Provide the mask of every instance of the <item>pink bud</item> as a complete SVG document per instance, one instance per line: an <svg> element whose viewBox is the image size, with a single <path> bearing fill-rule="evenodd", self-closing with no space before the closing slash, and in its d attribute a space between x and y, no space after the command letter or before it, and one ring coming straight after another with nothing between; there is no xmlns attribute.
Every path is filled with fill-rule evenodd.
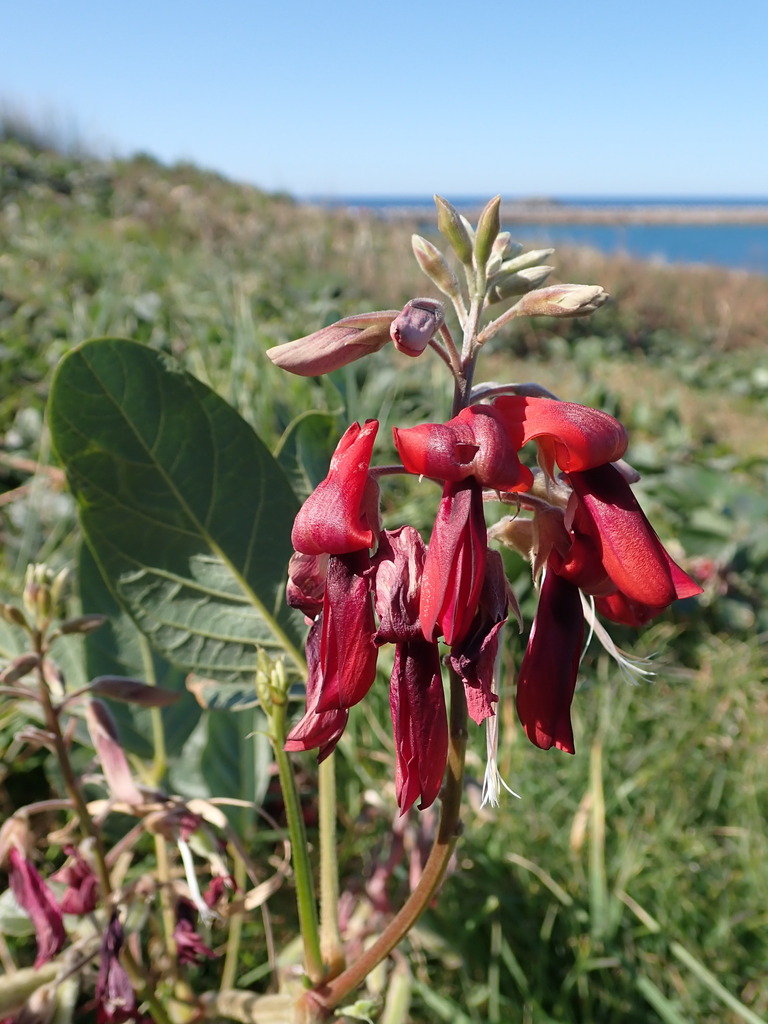
<svg viewBox="0 0 768 1024"><path fill-rule="evenodd" d="M417 298L409 301L403 309L392 322L390 326L390 335L398 351L409 356L415 357L421 354L444 322L444 308L441 302L428 298Z"/></svg>

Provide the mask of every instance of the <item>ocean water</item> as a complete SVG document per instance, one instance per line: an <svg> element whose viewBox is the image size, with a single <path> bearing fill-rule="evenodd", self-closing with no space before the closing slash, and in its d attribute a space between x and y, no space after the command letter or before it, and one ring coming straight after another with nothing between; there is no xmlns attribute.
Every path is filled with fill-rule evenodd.
<svg viewBox="0 0 768 1024"><path fill-rule="evenodd" d="M623 253L639 259L675 264L703 264L768 274L768 224L587 224L526 223L503 226L513 232L513 238L529 245L542 246L573 245L590 247L607 254ZM632 206L664 207L677 206L696 206L729 207L768 206L768 198L698 197L656 197L652 199L640 197L558 197L554 201L579 207ZM379 210L383 213L388 209L398 208L419 210L432 208L432 197L348 197L326 201L328 205ZM478 209L485 201L477 197L449 197L459 209Z"/></svg>

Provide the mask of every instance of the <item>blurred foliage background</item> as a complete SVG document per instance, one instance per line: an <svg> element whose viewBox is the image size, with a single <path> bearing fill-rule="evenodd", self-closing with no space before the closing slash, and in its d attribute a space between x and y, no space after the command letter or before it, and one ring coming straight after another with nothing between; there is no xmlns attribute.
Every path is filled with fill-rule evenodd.
<svg viewBox="0 0 768 1024"><path fill-rule="evenodd" d="M706 589L701 599L679 603L639 635L616 629L620 647L653 659L654 680L631 685L596 645L585 656L575 705L576 757L533 749L516 726L511 681L500 701L502 772L521 798L507 797L498 810L478 806L485 747L480 731L472 733L464 837L442 895L409 940L413 1022L698 1022L760 1021L768 1017L768 795L768 670L768 455L766 451L768 278L702 267L670 268L564 249L556 254L557 280L603 284L613 301L586 320L517 322L484 353L478 380L536 380L563 398L604 408L625 422L632 438L628 458L644 475L637 494L666 545ZM65 352L89 336L127 336L169 353L233 404L273 449L297 414L314 409L336 418L339 434L351 419L380 418L383 462L389 428L447 416L451 389L442 363L426 356L417 364L387 350L319 381L291 377L274 368L263 352L350 313L395 307L431 289L410 257L410 232L434 227L316 208L233 183L189 165L164 167L146 155L110 164L49 149L38 140L5 131L0 148L0 597L11 598L29 561L78 564L77 524L60 469L50 459L44 407L52 370ZM431 811L396 824L387 686L383 683L354 713L339 749L342 886L351 917L375 914L368 898L384 877L382 912L407 892L409 868L436 822ZM0 817L56 784L47 756L14 743L22 712L0 705ZM205 737L182 730L172 781L237 789L237 769L222 760L233 740L222 717ZM428 534L438 497L424 486L399 480L384 488L387 526L409 521ZM248 925L251 954L239 984L260 984L265 946L262 923ZM534 604L528 567L504 554L528 624ZM280 809L266 760L258 756L258 797L279 822ZM277 939L291 936L290 901L280 893L272 910ZM300 758L308 824L312 828L314 760ZM251 847L267 856L275 833L249 821ZM509 681L525 644L510 630L505 659ZM315 458L328 458L336 437L312 437ZM234 729L246 744L252 726Z"/></svg>

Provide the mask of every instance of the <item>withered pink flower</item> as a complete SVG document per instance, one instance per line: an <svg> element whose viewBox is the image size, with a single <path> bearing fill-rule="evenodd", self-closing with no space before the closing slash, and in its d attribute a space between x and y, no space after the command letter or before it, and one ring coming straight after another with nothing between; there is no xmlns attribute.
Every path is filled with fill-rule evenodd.
<svg viewBox="0 0 768 1024"><path fill-rule="evenodd" d="M444 424L422 424L409 428L393 428L394 441L404 466L408 472L450 482L458 482L473 477L480 486L506 491L528 490L533 480L530 470L518 461L517 448L511 439L505 420L491 405L476 405L465 408L456 416Z"/></svg>
<svg viewBox="0 0 768 1024"><path fill-rule="evenodd" d="M541 467L552 477L555 463L565 472L586 470L620 459L626 451L627 435L623 425L606 413L583 405L546 398L525 396L503 396L495 399L493 406L506 425L512 445L518 449L531 440L536 440Z"/></svg>
<svg viewBox="0 0 768 1024"><path fill-rule="evenodd" d="M177 901L175 910L176 920L173 936L176 946L179 964L199 964L206 960L215 958L216 954L205 944L195 928L196 910L192 902L182 898Z"/></svg>
<svg viewBox="0 0 768 1024"><path fill-rule="evenodd" d="M328 562L328 554L310 555L295 551L289 562L288 573L288 583L286 589L286 601L289 606L300 609L309 619L313 619L322 609Z"/></svg>
<svg viewBox="0 0 768 1024"><path fill-rule="evenodd" d="M34 928L37 944L36 968L49 961L58 953L64 944L66 936L63 924L62 913L49 889L34 865L17 847L12 846L9 851L9 880L10 888L17 902L28 915Z"/></svg>
<svg viewBox="0 0 768 1024"><path fill-rule="evenodd" d="M424 637L431 642L442 635L449 646L458 643L467 635L477 608L484 580L487 550L487 535L484 518L482 488L471 478L459 483L446 483L427 550L421 586L419 616Z"/></svg>
<svg viewBox="0 0 768 1024"><path fill-rule="evenodd" d="M527 737L539 748L548 749L553 746L570 753L575 753L570 709L575 688L583 638L583 614L578 588L552 571L546 571L542 584L536 613L526 650L518 675L516 691L517 711Z"/></svg>
<svg viewBox="0 0 768 1024"><path fill-rule="evenodd" d="M90 865L76 847L68 845L63 848L69 858L68 862L51 876L52 880L65 884L67 887L59 902L60 910L65 914L83 915L94 911L98 901L98 879Z"/></svg>
<svg viewBox="0 0 768 1024"><path fill-rule="evenodd" d="M609 464L586 470L569 473L569 480L589 521L599 547L601 560L606 572L618 590L629 599L660 610L678 599L694 596L702 592L702 588L675 563L661 543L620 472Z"/></svg>
<svg viewBox="0 0 768 1024"><path fill-rule="evenodd" d="M328 373L377 351L390 341L390 326L398 315L397 309L352 315L299 339L270 348L266 354L276 365L295 374L305 376L316 376Z"/></svg>
<svg viewBox="0 0 768 1024"><path fill-rule="evenodd" d="M123 928L115 911L102 937L100 952L100 960L95 992L97 1007L97 1024L125 1024L138 1020L138 1006L135 993L126 969L121 965L119 957L124 941Z"/></svg>
<svg viewBox="0 0 768 1024"><path fill-rule="evenodd" d="M413 357L420 356L444 322L444 307L440 301L428 298L411 299L390 325L390 335L397 350L406 355Z"/></svg>
<svg viewBox="0 0 768 1024"><path fill-rule="evenodd" d="M378 420L367 420L363 426L354 422L341 438L332 458L327 476L305 501L295 519L292 531L292 544L296 551L309 555L343 554L373 547L378 529L378 486L368 472L378 425Z"/></svg>

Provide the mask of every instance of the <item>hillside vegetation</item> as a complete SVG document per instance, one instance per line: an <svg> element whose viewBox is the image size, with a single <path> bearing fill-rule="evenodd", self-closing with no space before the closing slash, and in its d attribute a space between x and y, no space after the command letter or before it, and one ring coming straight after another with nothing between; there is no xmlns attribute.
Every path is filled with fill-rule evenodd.
<svg viewBox="0 0 768 1024"><path fill-rule="evenodd" d="M654 660L655 680L630 686L597 646L587 651L576 701L576 757L533 749L515 724L511 682L501 704L502 772L522 799L508 798L498 810L478 809L477 784L483 773L483 737L472 735L470 791L456 865L430 915L412 936L413 1022L608 1024L731 1024L768 1018L768 690L768 458L764 428L768 409L768 277L705 268L669 268L563 249L554 255L557 280L602 283L613 301L585 321L528 321L493 343L494 380L536 380L563 398L598 406L623 419L631 434L630 460L643 474L640 497L665 543L706 589L701 600L681 602L638 636L617 630L616 642ZM130 337L167 352L229 400L273 448L296 413L311 407L345 417L386 416L394 400L416 421L447 412L435 372L385 350L340 374L334 385L283 376L264 356L265 350L353 312L399 308L411 296L434 293L410 256L411 224L307 206L184 164L166 168L146 155L109 163L50 151L7 138L0 143L0 593L8 601L29 562L75 563L78 530L60 471L50 456L43 414L52 372L62 355L87 337ZM407 848L415 852L435 821L416 813L393 839L393 761L385 690L352 719L340 748L342 859L349 902L363 895L376 870L391 856L390 890L401 894L408 885ZM19 778L46 794L57 786L43 751L21 758L13 741L19 718L2 711L0 726L0 817L19 805ZM258 986L265 940L255 919L251 970L238 984ZM527 567L510 561L507 568L526 611L531 588ZM512 635L505 659L511 681L523 645ZM273 926L284 937L290 934L289 910L278 902ZM411 520L423 529L429 517L409 493ZM306 788L310 805L315 761L306 757Z"/></svg>

